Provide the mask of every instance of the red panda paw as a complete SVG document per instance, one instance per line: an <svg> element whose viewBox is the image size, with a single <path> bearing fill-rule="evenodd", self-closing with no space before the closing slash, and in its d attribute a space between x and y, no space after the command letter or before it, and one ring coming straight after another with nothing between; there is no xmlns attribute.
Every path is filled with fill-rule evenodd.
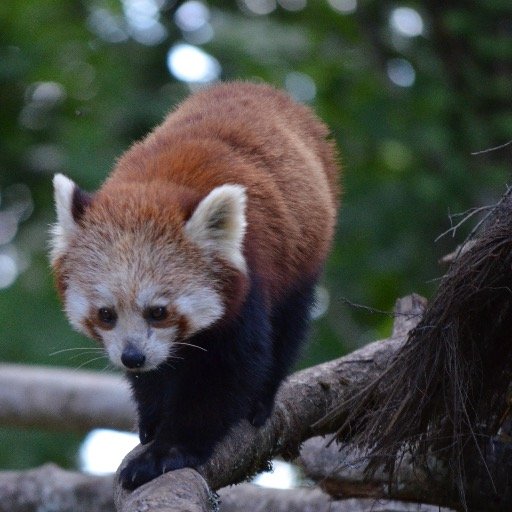
<svg viewBox="0 0 512 512"><path fill-rule="evenodd" d="M167 472L185 467L194 467L198 465L207 458L187 451L182 447L165 443L157 443L155 442L128 463L120 472L120 480L123 488L129 490L133 490L161 475Z"/></svg>

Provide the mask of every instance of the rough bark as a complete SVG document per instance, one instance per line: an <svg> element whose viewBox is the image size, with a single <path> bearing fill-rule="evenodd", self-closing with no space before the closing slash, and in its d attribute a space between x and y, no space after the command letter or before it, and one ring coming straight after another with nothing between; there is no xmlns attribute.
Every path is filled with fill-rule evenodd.
<svg viewBox="0 0 512 512"><path fill-rule="evenodd" d="M345 496L373 498L379 499L385 496L390 499L428 503L438 506L444 505L448 506L453 505L453 501L447 499L447 494L443 484L447 475L447 469L441 464L432 459L430 465L431 472L423 471L414 467L409 457L403 460L390 483L390 474L381 469L376 471L369 480L365 472L367 461L365 454L349 445L339 445L335 443L329 443L329 438L315 437L306 441L302 447L299 462L307 477L318 483L322 489L330 495L339 498Z"/></svg>
<svg viewBox="0 0 512 512"><path fill-rule="evenodd" d="M331 497L317 488L282 489L268 489L249 484L241 484L235 487L226 488L219 491L220 512L347 512L449 512L448 509L440 508L436 506L382 499L348 498L340 500L335 500Z"/></svg>
<svg viewBox="0 0 512 512"><path fill-rule="evenodd" d="M210 490L206 482L198 472L190 468L185 468L181 470L167 473L129 493L124 493L121 509L117 504L117 510L124 510L136 512L148 511L153 512L169 512L170 510L178 512L209 512L215 510L217 501L216 497ZM119 486L116 486L115 499L119 501Z"/></svg>
<svg viewBox="0 0 512 512"><path fill-rule="evenodd" d="M27 471L0 472L0 512L40 512L44 511L67 512L114 512L114 507L112 492L112 477L102 477L85 475L74 472L65 471L52 464L47 464L38 468Z"/></svg>

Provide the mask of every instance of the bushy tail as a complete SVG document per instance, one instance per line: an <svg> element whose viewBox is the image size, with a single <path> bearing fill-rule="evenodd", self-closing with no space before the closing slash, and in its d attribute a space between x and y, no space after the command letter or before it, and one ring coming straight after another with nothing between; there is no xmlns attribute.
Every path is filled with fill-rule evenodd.
<svg viewBox="0 0 512 512"><path fill-rule="evenodd" d="M442 280L438 292L429 305L422 320L411 333L389 368L368 388L368 392L354 400L351 415L338 432L339 439L344 439L350 430L351 442L369 449L369 472L381 466L392 472L406 449L412 453L417 464L426 463L427 457L433 455L447 463L452 477L463 498L467 477L464 458L468 452L480 454L484 466L488 468L486 457L483 452L491 437L496 435L506 407L506 397L512 378L512 195L509 190L482 225L477 236L471 241L470 249L460 254ZM380 396L386 397L385 402L376 403L372 393L378 387ZM336 411L329 415L329 422L335 421Z"/></svg>

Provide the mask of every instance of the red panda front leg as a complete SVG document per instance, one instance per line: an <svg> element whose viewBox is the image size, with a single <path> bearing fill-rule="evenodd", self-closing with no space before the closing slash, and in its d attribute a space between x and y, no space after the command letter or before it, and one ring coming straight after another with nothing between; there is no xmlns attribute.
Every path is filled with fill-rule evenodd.
<svg viewBox="0 0 512 512"><path fill-rule="evenodd" d="M181 358L173 362L173 368L164 365L154 373L154 378L147 374L135 381L135 388L141 387L135 394L148 400L151 396L164 406L163 417L158 425L153 441L127 463L120 475L123 488L133 489L168 471L185 467L197 467L209 458L218 442L225 437L233 425L250 416L256 401L266 401L266 389L272 366L272 347L269 316L258 284L253 283L240 313L230 321L200 332L190 340L190 346L182 348ZM145 388L147 378L154 385L159 381L159 392L155 393L152 387ZM204 351L197 351L196 346L204 347Z"/></svg>
<svg viewBox="0 0 512 512"><path fill-rule="evenodd" d="M211 453L211 449L202 448L197 448L191 451L190 447L186 447L167 442L162 442L154 441L151 445L147 446L145 450L135 458L130 460L126 466L120 473L120 479L123 487L128 490L132 490L142 485L167 472L185 467L196 467L207 460Z"/></svg>
<svg viewBox="0 0 512 512"><path fill-rule="evenodd" d="M164 405L163 401L158 399L162 383L162 377L159 371L157 370L152 372L132 374L127 375L131 385L134 398L137 405L139 438L142 445L146 444L153 440L162 421Z"/></svg>

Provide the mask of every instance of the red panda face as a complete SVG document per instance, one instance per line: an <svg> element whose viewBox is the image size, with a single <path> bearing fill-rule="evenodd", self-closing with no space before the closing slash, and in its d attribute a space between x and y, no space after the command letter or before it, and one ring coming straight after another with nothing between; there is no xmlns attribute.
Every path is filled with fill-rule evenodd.
<svg viewBox="0 0 512 512"><path fill-rule="evenodd" d="M226 268L235 273L246 273L246 266L242 251L245 228L245 189L237 185L226 185L215 188L200 201L188 220L166 211L157 204L146 204L142 193L128 198L117 197L115 202L99 199L79 206L76 184L58 174L54 181L58 221L53 229L52 252L51 256L66 313L73 327L103 344L113 364L131 371L149 371L167 362L172 365L173 356L178 357L179 346L193 334L212 325L224 316L226 310L225 283Z"/></svg>

